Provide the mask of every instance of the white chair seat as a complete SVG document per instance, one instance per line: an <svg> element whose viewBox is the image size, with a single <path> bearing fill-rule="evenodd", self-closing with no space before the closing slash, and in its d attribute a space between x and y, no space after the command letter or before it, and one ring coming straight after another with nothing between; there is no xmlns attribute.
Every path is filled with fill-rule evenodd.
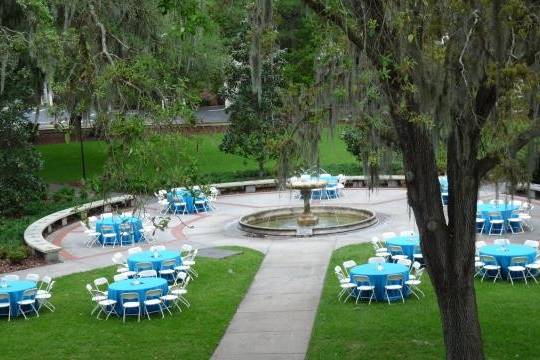
<svg viewBox="0 0 540 360"><path fill-rule="evenodd" d="M102 234L103 237L108 238L112 238L114 237L115 239L116 235L115 233L105 233L107 234Z"/></svg>
<svg viewBox="0 0 540 360"><path fill-rule="evenodd" d="M384 247L380 247L382 248L378 248L376 251L376 253L383 252L388 252L388 249Z"/></svg>
<svg viewBox="0 0 540 360"><path fill-rule="evenodd" d="M504 223L504 220L496 219L492 220L490 220L490 223L493 224L500 224Z"/></svg>
<svg viewBox="0 0 540 360"><path fill-rule="evenodd" d="M103 300L106 300L107 298L106 296L100 295L96 295L98 296L93 296L92 299L93 302L99 302Z"/></svg>
<svg viewBox="0 0 540 360"><path fill-rule="evenodd" d="M405 282L406 285L410 285L417 286L421 284L421 281L416 279L410 279Z"/></svg>
<svg viewBox="0 0 540 360"><path fill-rule="evenodd" d="M395 284L397 285L387 285L386 284L385 289L390 290L398 290L402 289L403 286L401 285Z"/></svg>
<svg viewBox="0 0 540 360"><path fill-rule="evenodd" d="M53 296L49 293L43 293L41 294L36 294L35 297L37 299L49 299Z"/></svg>
<svg viewBox="0 0 540 360"><path fill-rule="evenodd" d="M485 263L480 261L475 261L475 268L484 267L485 265Z"/></svg>
<svg viewBox="0 0 540 360"><path fill-rule="evenodd" d="M185 271L190 270L190 266L180 265L181 266L176 266L174 269L174 270L179 271Z"/></svg>
<svg viewBox="0 0 540 360"><path fill-rule="evenodd" d="M392 255L392 259L397 260L404 259L408 259L408 256L404 255Z"/></svg>
<svg viewBox="0 0 540 360"><path fill-rule="evenodd" d="M479 223L484 223L485 221L485 219L481 218L476 218L476 222Z"/></svg>
<svg viewBox="0 0 540 360"><path fill-rule="evenodd" d="M99 305L104 306L111 306L116 304L118 302L115 300L110 299L107 299L99 301Z"/></svg>
<svg viewBox="0 0 540 360"><path fill-rule="evenodd" d="M357 285L353 283L348 282L346 283L340 284L340 287L344 289L349 289L358 287L357 286Z"/></svg>
<svg viewBox="0 0 540 360"><path fill-rule="evenodd" d="M33 299L29 299L25 300L17 301L17 304L22 305L30 305L35 303L35 300Z"/></svg>
<svg viewBox="0 0 540 360"><path fill-rule="evenodd" d="M8 302L0 302L0 308L10 307L10 303Z"/></svg>
<svg viewBox="0 0 540 360"><path fill-rule="evenodd" d="M533 269L538 269L536 270L540 269L540 263L530 263L532 264L528 264L527 263L526 268Z"/></svg>
<svg viewBox="0 0 540 360"><path fill-rule="evenodd" d="M41 289L37 291L36 295L47 293L49 293L45 290Z"/></svg>
<svg viewBox="0 0 540 360"><path fill-rule="evenodd" d="M140 304L139 302L135 302L129 301L131 302L126 302L122 303L122 306L125 308L136 308L140 306Z"/></svg>
<svg viewBox="0 0 540 360"><path fill-rule="evenodd" d="M101 234L100 232L90 231L85 231L86 234L90 236L100 236Z"/></svg>
<svg viewBox="0 0 540 360"><path fill-rule="evenodd" d="M145 300L144 303L146 305L157 305L161 303L161 299L148 299L150 300Z"/></svg>
<svg viewBox="0 0 540 360"><path fill-rule="evenodd" d="M413 254L413 258L418 259L423 259L423 254L419 253L415 254Z"/></svg>
<svg viewBox="0 0 540 360"><path fill-rule="evenodd" d="M362 285L363 286L359 286L358 285L357 290L362 291L371 291L375 289L375 287L374 286Z"/></svg>
<svg viewBox="0 0 540 360"><path fill-rule="evenodd" d="M484 269L489 270L499 270L501 267L498 265L486 265L485 264Z"/></svg>
<svg viewBox="0 0 540 360"><path fill-rule="evenodd" d="M165 270L160 270L159 273L163 275L170 275L175 273L175 270L173 269L163 269Z"/></svg>
<svg viewBox="0 0 540 360"><path fill-rule="evenodd" d="M183 265L187 266L191 266L195 265L195 261L191 260L187 260L182 262L183 264Z"/></svg>
<svg viewBox="0 0 540 360"><path fill-rule="evenodd" d="M171 290L170 293L174 295L182 295L187 294L187 290L185 289L173 289L175 290Z"/></svg>
<svg viewBox="0 0 540 360"><path fill-rule="evenodd" d="M391 253L387 252L376 252L376 255L379 257L387 257L391 256Z"/></svg>
<svg viewBox="0 0 540 360"><path fill-rule="evenodd" d="M513 266L509 266L508 269L510 271L517 272L521 272L526 270L527 269L523 266L517 265Z"/></svg>
<svg viewBox="0 0 540 360"><path fill-rule="evenodd" d="M168 295L161 296L161 300L164 301L176 301L178 298L178 296L173 294L166 294Z"/></svg>
<svg viewBox="0 0 540 360"><path fill-rule="evenodd" d="M531 219L531 216L528 214L518 214L518 218L521 219L527 220Z"/></svg>
<svg viewBox="0 0 540 360"><path fill-rule="evenodd" d="M350 279L346 278L342 278L344 279L340 279L340 283L343 283L341 284L345 283L349 283L350 281Z"/></svg>

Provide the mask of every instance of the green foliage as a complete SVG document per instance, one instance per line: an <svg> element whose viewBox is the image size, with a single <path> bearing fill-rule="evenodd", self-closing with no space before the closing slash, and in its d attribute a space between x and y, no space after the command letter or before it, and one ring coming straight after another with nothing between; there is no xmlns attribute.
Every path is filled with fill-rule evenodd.
<svg viewBox="0 0 540 360"><path fill-rule="evenodd" d="M252 86L252 82L248 48L245 43L245 32L239 37L236 49L233 53L233 59L227 69L227 79L224 91L226 99L230 101L231 105L228 110L230 114L230 125L227 130L220 146L220 150L246 158L256 160L262 173L266 161L275 156L268 143L277 136L284 129L279 124L277 113L281 105L279 93L284 86L283 71L284 60L282 51L276 50L268 54L262 58L261 85L261 97L259 102L257 93Z"/></svg>
<svg viewBox="0 0 540 360"><path fill-rule="evenodd" d="M23 116L24 107L15 101L9 102L2 100L0 104L0 194L0 215L15 216L21 214L25 204L40 200L44 196L45 186L38 175L42 165L39 154L34 150L29 142L32 132Z"/></svg>

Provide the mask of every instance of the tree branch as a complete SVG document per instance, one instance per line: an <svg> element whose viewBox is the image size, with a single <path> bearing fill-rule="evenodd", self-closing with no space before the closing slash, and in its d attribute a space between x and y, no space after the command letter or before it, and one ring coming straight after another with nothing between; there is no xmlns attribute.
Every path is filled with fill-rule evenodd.
<svg viewBox="0 0 540 360"><path fill-rule="evenodd" d="M342 29L350 40L362 51L364 43L361 35L359 35L357 28L351 24L347 22L345 17L329 10L323 3L321 0L302 0L308 6L316 13L321 17L329 20Z"/></svg>

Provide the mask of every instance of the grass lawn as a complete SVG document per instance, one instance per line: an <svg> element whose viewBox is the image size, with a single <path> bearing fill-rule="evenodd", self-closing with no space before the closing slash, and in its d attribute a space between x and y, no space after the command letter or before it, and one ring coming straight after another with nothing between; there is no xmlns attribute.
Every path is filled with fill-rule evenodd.
<svg viewBox="0 0 540 360"><path fill-rule="evenodd" d="M181 312L174 312L172 317L167 314L164 320L156 313L151 321L142 319L139 324L136 317L127 317L125 325L119 318L111 318L107 321L99 320L89 315L92 307L85 285L97 277L106 276L111 280L115 271L113 267L105 268L58 278L54 290L53 302L57 309L54 314L44 310L39 318L33 317L27 321L18 318L9 324L3 316L0 320L2 329L0 339L1 358L8 359L184 359L209 359L218 344L261 263L263 255L255 251L242 248L243 254L220 260L199 258L197 264L199 275L188 287L187 297L192 307Z"/></svg>
<svg viewBox="0 0 540 360"><path fill-rule="evenodd" d="M43 155L44 166L42 173L44 180L51 183L62 183L79 181L82 177L80 154L80 145L76 141L68 144L50 144L37 146L37 150ZM223 134L219 133L212 134L199 134L194 136L198 143L197 150L198 165L202 173L228 172L246 170L257 170L256 162L247 160L241 157L221 152L219 148ZM339 137L339 129L337 129L334 138L325 133L320 146L321 160L322 165L335 164L353 164L357 161L346 149L344 142ZM103 141L86 141L84 145L88 176L99 175L102 170L106 157L106 147Z"/></svg>
<svg viewBox="0 0 540 360"><path fill-rule="evenodd" d="M360 304L355 306L354 301L345 304L337 301L337 281L333 272L333 267L351 258L358 263L365 263L372 252L371 246L364 244L347 246L334 252L327 272L325 284L309 348L307 359L444 359L443 341L438 309L434 292L427 276L423 277L424 282L421 287L427 296L419 301L414 297L407 299L405 304L397 303L390 305L384 303ZM540 308L537 301L540 295L540 286L532 285L527 288L521 284L513 288L506 282L493 283L489 282L481 283L477 281L476 285L479 310L485 349L487 359L538 359L537 337L540 333Z"/></svg>

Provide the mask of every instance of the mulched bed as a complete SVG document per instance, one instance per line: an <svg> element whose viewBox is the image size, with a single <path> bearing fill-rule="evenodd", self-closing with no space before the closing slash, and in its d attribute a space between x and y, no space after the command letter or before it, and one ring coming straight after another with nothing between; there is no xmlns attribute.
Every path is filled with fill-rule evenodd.
<svg viewBox="0 0 540 360"><path fill-rule="evenodd" d="M37 256L32 256L23 260L19 263L15 264L10 263L9 261L4 259L0 261L0 273L8 273L40 266L45 265L46 261L42 258Z"/></svg>

